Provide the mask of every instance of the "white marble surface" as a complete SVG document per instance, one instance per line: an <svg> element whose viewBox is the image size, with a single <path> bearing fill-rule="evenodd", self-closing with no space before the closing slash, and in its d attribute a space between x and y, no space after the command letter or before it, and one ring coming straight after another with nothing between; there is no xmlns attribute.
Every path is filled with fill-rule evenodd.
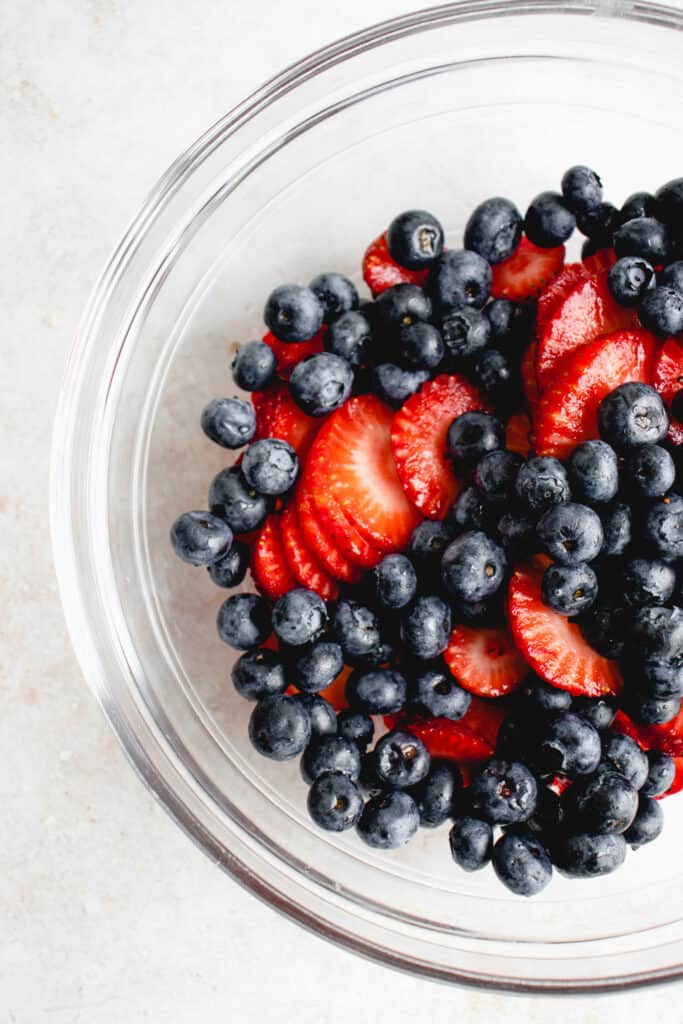
<svg viewBox="0 0 683 1024"><path fill-rule="evenodd" d="M4 823L0 853L0 1021L10 1024L196 1024L220 1020L328 1022L454 1019L465 1024L531 1024L553 1018L590 1024L626 1013L680 1022L681 985L601 998L526 998L440 987L367 964L298 929L240 889L200 855L148 795L125 761L79 673L66 636L51 566L47 525L47 482L50 433L60 376L82 306L104 260L155 179L194 136L273 71L323 42L413 5L400 0L349 1L329 7L315 0L188 3L184 0L5 0L0 11L0 121L2 142L0 212L3 238L0 295L2 349L0 479L0 685L2 689L0 802Z"/></svg>

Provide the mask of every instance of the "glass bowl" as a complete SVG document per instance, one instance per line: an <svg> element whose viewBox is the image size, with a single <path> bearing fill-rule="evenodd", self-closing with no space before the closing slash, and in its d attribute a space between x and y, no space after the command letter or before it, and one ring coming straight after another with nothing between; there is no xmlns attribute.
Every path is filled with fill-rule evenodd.
<svg viewBox="0 0 683 1024"><path fill-rule="evenodd" d="M275 765L256 756L246 737L249 707L230 686L231 653L217 638L214 615L223 597L202 570L192 570L172 556L168 525L182 510L205 506L208 482L226 463L226 453L205 440L197 423L206 400L233 391L229 367L235 343L261 334L263 299L277 283L334 268L358 278L362 250L403 207L427 207L441 216L451 240L460 238L467 212L484 197L503 192L524 208L536 192L557 186L564 167L583 161L598 168L615 203L637 188L653 187L683 171L683 134L680 130L683 18L673 9L647 3L478 2L470 0L401 17L335 43L284 71L203 135L162 177L118 247L95 289L69 360L55 432L52 487L53 541L65 611L82 668L137 771L181 826L215 861L258 896L310 929L366 956L434 978L533 990L604 989L677 976L683 964L683 895L678 857L683 834L683 800L666 802L666 832L661 841L629 857L625 868L601 881L571 882L558 877L540 897L529 901L511 897L488 871L470 878L451 864L445 828L390 854L371 851L354 836L321 834L306 818L304 786L295 764Z"/></svg>

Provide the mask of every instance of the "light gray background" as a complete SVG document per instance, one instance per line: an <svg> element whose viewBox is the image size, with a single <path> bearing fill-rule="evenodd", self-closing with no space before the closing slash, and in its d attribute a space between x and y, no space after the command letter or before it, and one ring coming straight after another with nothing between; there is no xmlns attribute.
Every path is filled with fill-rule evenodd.
<svg viewBox="0 0 683 1024"><path fill-rule="evenodd" d="M5 1024L202 1024L229 1019L238 1022L420 1022L443 1018L463 1024L532 1024L553 1019L588 1024L625 1015L681 1022L679 985L602 998L524 998L437 986L367 964L300 930L241 890L198 852L150 797L128 766L80 674L66 637L51 565L47 497L50 433L60 378L83 305L110 251L160 173L195 136L278 68L331 39L413 6L403 0L353 0L329 5L317 0L198 0L4 0L0 6L0 340L0 660L2 769L0 779L0 1023Z"/></svg>

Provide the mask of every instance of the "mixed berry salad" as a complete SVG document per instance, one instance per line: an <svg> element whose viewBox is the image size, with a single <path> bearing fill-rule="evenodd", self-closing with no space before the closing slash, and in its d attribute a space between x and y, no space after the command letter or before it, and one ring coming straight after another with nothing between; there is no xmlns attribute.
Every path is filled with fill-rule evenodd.
<svg viewBox="0 0 683 1024"><path fill-rule="evenodd" d="M175 552L222 588L241 588L218 609L218 636L240 654L231 673L234 688L254 705L248 731L255 750L276 762L300 757L311 819L332 833L352 829L369 846L391 851L409 841L421 827L447 826L453 861L467 872L492 864L496 875L515 894L534 896L550 882L554 868L574 879L605 875L663 830L661 799L683 787L683 180L629 197L620 209L606 201L595 171L580 165L566 171L559 192L543 192L522 215L512 201L496 196L479 204L466 225L462 247L447 246L440 220L422 209L404 212L366 249L361 272L373 298L362 300L349 277L325 271L308 284L276 287L265 303L266 336L240 346L231 369L239 396L211 400L201 415L202 430L214 443L242 453L210 485L207 510L183 513L170 530ZM576 229L585 236L581 261L566 262L565 244ZM241 587L249 569L256 593Z"/></svg>

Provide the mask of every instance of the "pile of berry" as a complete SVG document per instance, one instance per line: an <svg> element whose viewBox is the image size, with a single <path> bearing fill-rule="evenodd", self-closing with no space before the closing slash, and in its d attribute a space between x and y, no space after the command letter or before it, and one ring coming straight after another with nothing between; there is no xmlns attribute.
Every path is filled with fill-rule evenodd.
<svg viewBox="0 0 683 1024"><path fill-rule="evenodd" d="M231 674L238 693L256 703L248 727L254 748L278 762L301 755L311 817L325 830L350 829L373 848L396 849L423 827L450 822L452 858L468 871L492 861L497 875L515 894L534 895L550 881L553 864L570 878L606 874L662 830L659 797L683 787L683 496L683 366L683 245L683 178L629 198L620 210L603 201L600 179L589 167L573 167L564 175L561 193L543 192L522 216L509 200L494 197L477 207L466 226L463 248L446 249L440 221L423 210L399 215L365 253L362 273L374 299L361 303L353 282L338 273L323 273L306 287L287 285L273 291L265 306L266 336L241 347L233 364L234 383L253 397L214 399L201 414L205 435L229 450L247 446L237 463L217 474L209 490L209 511L185 513L171 527L175 552L223 588L240 585L249 566L258 592L229 596L218 611L218 635L241 654ZM586 237L581 262L565 263L564 244L577 226Z"/></svg>

